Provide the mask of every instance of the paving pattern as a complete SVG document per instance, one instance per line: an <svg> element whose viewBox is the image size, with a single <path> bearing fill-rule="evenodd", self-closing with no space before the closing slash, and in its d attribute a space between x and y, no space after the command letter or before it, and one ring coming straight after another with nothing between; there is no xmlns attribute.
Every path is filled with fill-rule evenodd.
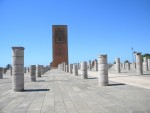
<svg viewBox="0 0 150 113"><path fill-rule="evenodd" d="M54 68L54 70L49 71L40 77L38 77L36 82L31 82L28 74L25 75L25 92L14 92L10 89L12 84L10 75L4 75L4 79L0 79L0 113L150 113L150 89L142 88L125 84L110 81L110 86L104 87L98 87L98 79L95 77L90 77L87 79L81 80L81 76L74 76L58 70Z"/></svg>

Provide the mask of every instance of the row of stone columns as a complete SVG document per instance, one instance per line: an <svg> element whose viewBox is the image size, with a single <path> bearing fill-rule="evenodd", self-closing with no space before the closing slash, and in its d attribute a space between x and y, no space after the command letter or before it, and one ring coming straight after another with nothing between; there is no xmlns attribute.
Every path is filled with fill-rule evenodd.
<svg viewBox="0 0 150 113"><path fill-rule="evenodd" d="M3 78L3 74L6 74L7 70L7 68L4 68L0 67L0 78L1 80Z"/></svg>
<svg viewBox="0 0 150 113"><path fill-rule="evenodd" d="M107 59L107 55L100 55L98 58L98 64L96 59L95 61L95 70L98 70L99 86L105 86L109 85L108 78L108 66ZM79 65L80 65L81 75L81 79L87 79L88 77L88 73L87 69L89 68L90 71L91 62L89 60L89 67L87 66L87 62L82 62L79 64L71 64L67 65L64 63L58 65L58 69L59 69L68 73L67 69L69 65L69 73L74 75L77 76L78 74Z"/></svg>
<svg viewBox="0 0 150 113"><path fill-rule="evenodd" d="M24 65L24 48L22 47L12 47L13 52L12 53L12 89L15 91L23 91L24 89L24 73L25 72L24 68L25 70ZM43 67L43 65L30 65L30 71L31 81L36 81L36 76L41 77L41 75L45 73L45 72L49 70L49 67ZM2 68L0 68L0 78L2 74L1 73Z"/></svg>
<svg viewBox="0 0 150 113"><path fill-rule="evenodd" d="M66 63L61 63L63 64L59 64L58 67L60 70L66 71L67 67L66 69ZM98 65L97 60L94 60L94 70L97 71L98 71ZM91 61L90 59L87 65L87 68L90 70L92 70L92 66ZM79 63L75 64L77 65L77 69L81 69L81 64ZM69 64L68 67L69 69ZM65 66L65 67L64 68L64 66ZM72 66L72 68L73 68L73 67Z"/></svg>
<svg viewBox="0 0 150 113"><path fill-rule="evenodd" d="M132 63L133 68L137 70L136 71L138 75L142 75L143 73L143 71L147 71L150 70L150 59L148 59L145 57L143 57L143 63L142 60L141 53L136 53L135 55L136 59L136 63ZM121 72L120 67L120 58L117 58L116 61L115 68L117 73L120 73ZM124 67L125 67L128 69L126 70L130 70L130 64L131 63L127 62L125 64L124 62Z"/></svg>

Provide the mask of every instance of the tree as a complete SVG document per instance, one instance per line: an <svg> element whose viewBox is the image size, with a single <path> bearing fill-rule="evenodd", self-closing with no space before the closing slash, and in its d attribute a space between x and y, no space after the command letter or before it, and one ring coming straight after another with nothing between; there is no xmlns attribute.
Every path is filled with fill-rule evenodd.
<svg viewBox="0 0 150 113"><path fill-rule="evenodd" d="M8 69L12 67L10 64L7 64L6 67Z"/></svg>
<svg viewBox="0 0 150 113"><path fill-rule="evenodd" d="M143 57L147 57L145 58L150 59L150 54L148 53L146 53L141 56Z"/></svg>
<svg viewBox="0 0 150 113"><path fill-rule="evenodd" d="M123 62L125 63L129 63L129 61L127 60L125 61Z"/></svg>

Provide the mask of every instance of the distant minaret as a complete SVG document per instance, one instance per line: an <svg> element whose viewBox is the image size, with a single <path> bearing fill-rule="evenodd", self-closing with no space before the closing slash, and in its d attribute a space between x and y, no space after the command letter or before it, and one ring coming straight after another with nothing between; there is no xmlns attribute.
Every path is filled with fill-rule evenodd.
<svg viewBox="0 0 150 113"><path fill-rule="evenodd" d="M63 62L66 62L64 63L68 64L68 36L67 29L67 25L53 25L52 28L52 39L53 45L52 43L53 53L53 58L52 67L58 67L58 63L59 64Z"/></svg>

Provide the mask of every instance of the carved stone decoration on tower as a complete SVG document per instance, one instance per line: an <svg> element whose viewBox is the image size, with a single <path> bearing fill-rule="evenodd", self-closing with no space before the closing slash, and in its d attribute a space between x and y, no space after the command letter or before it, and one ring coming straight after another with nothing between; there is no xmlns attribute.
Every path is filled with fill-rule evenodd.
<svg viewBox="0 0 150 113"><path fill-rule="evenodd" d="M67 29L67 25L53 25L52 28L52 44L53 42L52 46L53 52L53 56L52 67L58 67L58 64L62 64L60 63L65 62L68 66L68 38Z"/></svg>

